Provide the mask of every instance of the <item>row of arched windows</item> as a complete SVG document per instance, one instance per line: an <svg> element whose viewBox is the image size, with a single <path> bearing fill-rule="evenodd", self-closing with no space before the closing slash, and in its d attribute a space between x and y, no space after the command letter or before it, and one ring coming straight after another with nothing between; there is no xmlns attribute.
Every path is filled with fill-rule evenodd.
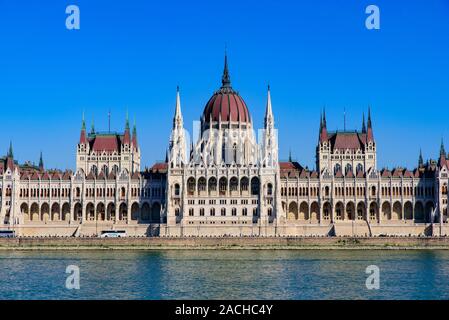
<svg viewBox="0 0 449 320"><path fill-rule="evenodd" d="M218 191L220 195L225 195L229 189L230 192L236 192L240 190L240 192L245 192L249 191L249 187L251 187L251 194L255 195L259 194L260 185L258 177L253 177L250 182L249 177L243 177L239 180L237 177L233 177L228 181L227 177L222 177L217 181L216 177L211 177L207 182L205 177L201 177L196 181L195 177L190 177L187 181L187 195L193 195L197 192L200 193L208 191L209 192L216 192L218 186ZM175 185L175 189L177 188Z"/></svg>
<svg viewBox="0 0 449 320"><path fill-rule="evenodd" d="M53 197L70 197L70 188L21 188L19 192L19 196L20 198L33 197L49 197L51 193L52 198Z"/></svg>
<svg viewBox="0 0 449 320"><path fill-rule="evenodd" d="M227 210L226 208L222 208L218 211L217 215L218 214L221 216L226 216L227 214ZM214 208L210 208L209 211L209 216L216 216L216 209ZM242 208L241 211L241 215L244 216L248 216L248 209L246 208ZM195 214L195 209L193 208L189 208L188 213L189 211L189 216L194 216ZM232 208L231 211L231 216L237 216L237 208ZM199 212L199 216L204 216L205 214L205 209L200 207ZM258 210L257 208L253 208L252 212L254 217L258 215ZM268 209L270 212L269 216L271 216L272 209L270 207L269 209Z"/></svg>
<svg viewBox="0 0 449 320"><path fill-rule="evenodd" d="M319 188L317 187L281 187L281 196L308 196L310 191L310 196L318 196L319 194Z"/></svg>

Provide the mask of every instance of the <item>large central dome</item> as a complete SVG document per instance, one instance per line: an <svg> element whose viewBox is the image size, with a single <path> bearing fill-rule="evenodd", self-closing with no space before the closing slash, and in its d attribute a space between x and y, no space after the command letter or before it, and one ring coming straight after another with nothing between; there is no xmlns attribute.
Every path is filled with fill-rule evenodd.
<svg viewBox="0 0 449 320"><path fill-rule="evenodd" d="M227 60L227 56L225 54L225 62L222 80L222 85L220 89L214 93L205 106L203 113L203 118L206 123L213 122L217 122L221 119L221 122L234 122L251 123L251 117L245 102L244 101L237 92L232 89L229 73Z"/></svg>

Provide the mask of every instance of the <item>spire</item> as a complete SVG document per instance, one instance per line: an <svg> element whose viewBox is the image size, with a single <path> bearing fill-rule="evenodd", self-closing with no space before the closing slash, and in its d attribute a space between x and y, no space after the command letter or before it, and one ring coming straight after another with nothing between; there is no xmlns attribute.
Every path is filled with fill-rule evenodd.
<svg viewBox="0 0 449 320"><path fill-rule="evenodd" d="M138 146L137 139L137 135L136 122L134 117L134 121L132 135L132 143L135 148L139 147Z"/></svg>
<svg viewBox="0 0 449 320"><path fill-rule="evenodd" d="M418 163L419 167L422 167L424 163L422 153L421 147L420 149Z"/></svg>
<svg viewBox="0 0 449 320"><path fill-rule="evenodd" d="M289 149L289 162L292 162L292 158L291 149Z"/></svg>
<svg viewBox="0 0 449 320"><path fill-rule="evenodd" d="M82 114L82 128L80 129L85 130L86 128L85 123L84 112Z"/></svg>
<svg viewBox="0 0 449 320"><path fill-rule="evenodd" d="M440 152L440 156L442 156L446 157L446 154L444 144L443 138L441 139Z"/></svg>
<svg viewBox="0 0 449 320"><path fill-rule="evenodd" d="M374 141L373 134L372 126L371 117L370 107L368 107L368 120L367 127L368 125L367 132L367 141Z"/></svg>
<svg viewBox="0 0 449 320"><path fill-rule="evenodd" d="M222 87L229 87L231 86L231 82L228 67L227 55L227 51L225 48L224 70L222 77Z"/></svg>
<svg viewBox="0 0 449 320"><path fill-rule="evenodd" d="M323 108L323 125L326 129L327 126L326 121L326 117L325 108Z"/></svg>
<svg viewBox="0 0 449 320"><path fill-rule="evenodd" d="M179 86L177 86L176 95L176 100L175 113L173 121L173 127L174 129L177 125L181 125L179 126L182 127L182 114L181 110L180 93Z"/></svg>
<svg viewBox="0 0 449 320"><path fill-rule="evenodd" d="M85 122L84 113L83 111L82 120L82 128L81 128L79 144L85 144L87 143L86 134L86 127Z"/></svg>
<svg viewBox="0 0 449 320"><path fill-rule="evenodd" d="M368 128L372 128L371 118L370 107L369 105L368 110Z"/></svg>
<svg viewBox="0 0 449 320"><path fill-rule="evenodd" d="M128 110L126 113L125 130L124 134L123 143L124 144L130 145L131 143L130 132L129 121Z"/></svg>
<svg viewBox="0 0 449 320"><path fill-rule="evenodd" d="M365 116L363 112L362 123L362 133L366 133L365 118Z"/></svg>
<svg viewBox="0 0 449 320"><path fill-rule="evenodd" d="M270 85L268 85L267 100L266 110L265 117L265 127L266 129L268 124L273 124L274 120L273 118L272 107L270 89Z"/></svg>
<svg viewBox="0 0 449 320"><path fill-rule="evenodd" d="M325 113L325 109L323 109L323 116L320 124L320 128L319 141L321 142L326 141L328 140L327 131L326 118Z"/></svg>
<svg viewBox="0 0 449 320"><path fill-rule="evenodd" d="M129 117L128 112L127 110L126 115L125 130L129 130L130 129L129 122Z"/></svg>
<svg viewBox="0 0 449 320"><path fill-rule="evenodd" d="M11 158L13 158L13 152L12 141L10 141L10 144L7 156Z"/></svg>
<svg viewBox="0 0 449 320"><path fill-rule="evenodd" d="M42 151L40 153L39 165L39 169L43 171L44 169L44 165Z"/></svg>
<svg viewBox="0 0 449 320"><path fill-rule="evenodd" d="M94 119L94 117L92 117L91 132L91 134L95 134Z"/></svg>

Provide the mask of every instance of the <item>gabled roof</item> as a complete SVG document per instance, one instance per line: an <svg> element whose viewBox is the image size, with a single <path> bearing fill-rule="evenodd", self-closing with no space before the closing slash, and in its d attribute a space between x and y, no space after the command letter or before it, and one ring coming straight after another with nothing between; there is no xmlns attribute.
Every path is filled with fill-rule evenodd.
<svg viewBox="0 0 449 320"><path fill-rule="evenodd" d="M92 171L90 172L89 173L86 178L88 180L94 180L95 178L95 177Z"/></svg>
<svg viewBox="0 0 449 320"><path fill-rule="evenodd" d="M31 180L39 180L40 178L40 174L39 176L38 172L34 172L32 176L31 175Z"/></svg>

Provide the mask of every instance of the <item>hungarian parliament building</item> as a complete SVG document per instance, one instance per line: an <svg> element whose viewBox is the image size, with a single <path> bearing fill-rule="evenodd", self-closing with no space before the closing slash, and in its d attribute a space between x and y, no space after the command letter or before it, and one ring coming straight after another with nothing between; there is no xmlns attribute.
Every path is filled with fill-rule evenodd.
<svg viewBox="0 0 449 320"><path fill-rule="evenodd" d="M243 98L232 88L226 55L220 87L207 102L201 115L197 142L188 143L183 121L179 89L177 91L171 134L168 140L166 159L142 171L139 144L135 124L131 130L127 119L123 133L97 132L94 127L87 131L83 118L76 154L76 171L46 170L42 158L37 166L28 161L22 164L15 160L11 144L6 156L0 159L0 228L15 231L18 236L69 236L90 237L112 230L125 232L129 236L189 237L232 236L266 237L271 236L443 236L449 233L447 210L447 195L449 159L442 141L438 158L424 162L421 153L415 169L397 168L390 170L377 168L377 148L370 110L357 131L332 131L327 128L325 111L321 114L316 151L316 170L311 170L294 161L279 162L275 113L268 88L264 122L257 138L250 111Z"/></svg>

